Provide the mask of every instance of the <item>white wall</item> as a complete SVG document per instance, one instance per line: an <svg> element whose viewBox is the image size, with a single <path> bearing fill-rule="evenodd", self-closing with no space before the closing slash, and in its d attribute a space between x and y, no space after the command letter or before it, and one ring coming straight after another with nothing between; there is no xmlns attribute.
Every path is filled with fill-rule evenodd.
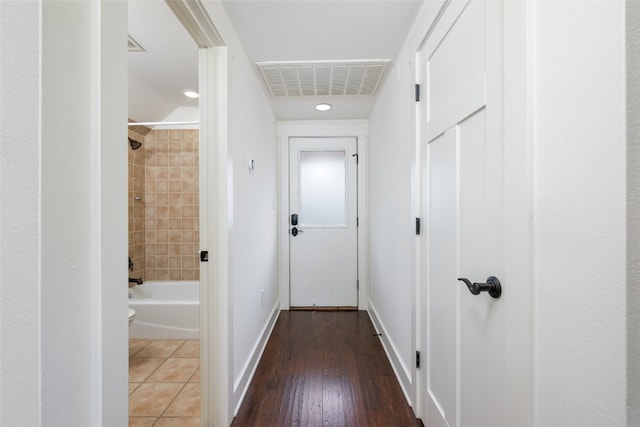
<svg viewBox="0 0 640 427"><path fill-rule="evenodd" d="M627 369L628 391L627 396L628 404L627 421L628 425L640 425L640 267L640 194L640 129L640 2L626 2L627 12L626 22L627 36L627 178L627 297Z"/></svg>
<svg viewBox="0 0 640 427"><path fill-rule="evenodd" d="M538 2L533 6L531 91L533 114L531 123L534 161L534 276L535 290L534 331L534 391L533 414L535 425L594 426L622 426L626 423L625 332L625 178L625 27L624 2Z"/></svg>
<svg viewBox="0 0 640 427"><path fill-rule="evenodd" d="M229 107L230 127L229 135L232 175L233 207L231 235L231 277L233 313L233 343L234 402L238 402L257 363L257 352L261 352L266 329L275 311L279 310L277 216L277 151L275 118L255 77L253 69L243 54L235 54L231 64L230 83L231 98ZM250 172L247 167L249 159L255 159L255 169Z"/></svg>
<svg viewBox="0 0 640 427"><path fill-rule="evenodd" d="M397 64L391 71L369 118L368 191L369 235L369 310L377 323L397 374L406 392L412 394L411 387L414 358L415 262L415 219L414 198L416 161L415 157L414 85L412 58L405 47L399 56Z"/></svg>
<svg viewBox="0 0 640 427"><path fill-rule="evenodd" d="M125 425L127 419L126 324L126 297L118 305L119 281L126 290L126 268L120 254L126 252L126 128L116 129L109 124L126 122L126 54L117 53L126 36L126 6L103 7L99 2L2 2L2 180L2 251L1 255L2 299L1 423L9 425ZM112 84L102 86L98 75L114 70ZM100 54L110 55L108 64L100 61ZM100 96L103 90L109 92L109 100ZM104 23L112 32L102 32ZM112 310L102 311L103 302ZM102 370L110 374L103 381Z"/></svg>
<svg viewBox="0 0 640 427"><path fill-rule="evenodd" d="M39 307L40 303L39 222L40 177L39 160L40 141L39 136L39 54L40 6L38 2L0 2L0 38L3 44L0 53L0 288L0 425L40 425L41 414L38 408L41 400L40 385L40 320Z"/></svg>
<svg viewBox="0 0 640 427"><path fill-rule="evenodd" d="M231 350L230 357L233 383L229 403L232 414L238 406L255 368L279 309L277 217L278 212L276 119L252 65L240 45L222 6L216 2L206 2L206 7L229 52L228 150L229 256L229 286L231 321ZM250 158L255 160L255 170L250 173L247 168L247 163Z"/></svg>

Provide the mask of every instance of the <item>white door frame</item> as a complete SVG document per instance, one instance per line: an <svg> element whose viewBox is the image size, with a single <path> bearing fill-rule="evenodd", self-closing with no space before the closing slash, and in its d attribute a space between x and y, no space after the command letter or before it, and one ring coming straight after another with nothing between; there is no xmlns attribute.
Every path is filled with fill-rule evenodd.
<svg viewBox="0 0 640 427"><path fill-rule="evenodd" d="M290 309L289 273L289 137L356 137L358 150L358 215L359 219L358 236L358 278L359 282L358 297L358 310L366 310L368 306L368 250L366 180L368 120L337 120L335 121L284 121L278 123L279 162L280 180L279 236L280 244L280 293L281 309L286 310Z"/></svg>
<svg viewBox="0 0 640 427"><path fill-rule="evenodd" d="M228 158L227 117L228 95L228 49L200 0L165 0L168 5L197 44L199 48L200 138L200 250L209 251L209 261L200 264L201 421L201 425L226 426L230 424L233 412L229 405L233 380L230 367L231 334L230 330L229 287L227 191L228 187L227 168Z"/></svg>
<svg viewBox="0 0 640 427"><path fill-rule="evenodd" d="M518 229L519 235L506 233L504 244L504 276L507 280L505 291L509 293L509 298L528 302L526 311L517 314L521 324L506 329L507 341L520 344L509 348L511 355L531 367L534 335L531 320L533 295L531 271L531 229L529 224L532 202L532 159L529 129L531 105L534 98L529 83L533 63L532 49L528 42L533 17L529 6L524 2L503 2L504 60L504 98L503 102L504 120L503 130L505 143L503 157L504 166L503 177L510 182L504 189L504 204L503 209L505 221ZM510 419L517 419L524 414L531 414L533 390L532 367L528 372L516 371L511 367L505 367L510 377L524 386L518 388L519 393L513 393L504 404ZM427 271L420 268L429 248L418 243L417 250L416 288L415 292L418 310L415 317L416 325L416 350L421 351L425 359L429 355L425 352L427 343L421 342L422 330L427 326L421 323L421 314L424 310L422 295L425 289ZM419 215L425 218L430 212L420 212L421 197L424 181L420 178L429 172L422 169L421 155L421 145L427 132L425 120L418 120L425 117L427 106L415 103L416 129L416 149L418 172L416 197ZM441 10L423 27L428 29L420 40L415 40L414 49L417 64L416 73L425 71L420 65L422 47L449 2L444 1ZM416 377L416 403L414 407L416 416L424 419L427 410L424 404L427 394L426 376L418 373ZM426 368L428 360L421 360L421 365ZM416 82L421 83L420 77L416 75Z"/></svg>

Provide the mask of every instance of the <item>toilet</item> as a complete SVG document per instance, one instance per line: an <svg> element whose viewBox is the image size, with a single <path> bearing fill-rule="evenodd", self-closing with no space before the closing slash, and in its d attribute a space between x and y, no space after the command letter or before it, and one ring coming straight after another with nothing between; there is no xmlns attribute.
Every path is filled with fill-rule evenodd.
<svg viewBox="0 0 640 427"><path fill-rule="evenodd" d="M128 308L128 323L130 327L132 324L136 314L135 310L131 308Z"/></svg>

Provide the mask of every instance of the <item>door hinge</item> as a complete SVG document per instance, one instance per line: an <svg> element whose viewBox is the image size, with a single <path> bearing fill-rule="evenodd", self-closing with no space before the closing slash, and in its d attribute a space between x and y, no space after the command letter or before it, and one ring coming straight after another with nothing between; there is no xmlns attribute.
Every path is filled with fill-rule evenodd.
<svg viewBox="0 0 640 427"><path fill-rule="evenodd" d="M209 260L209 256L208 251L204 250L200 252L200 261L203 262L208 262Z"/></svg>
<svg viewBox="0 0 640 427"><path fill-rule="evenodd" d="M420 355L420 351L416 351L416 368L420 368L421 362Z"/></svg>
<svg viewBox="0 0 640 427"><path fill-rule="evenodd" d="M358 153L356 153L351 156L356 158L356 164L359 164L359 157Z"/></svg>
<svg viewBox="0 0 640 427"><path fill-rule="evenodd" d="M415 233L416 235L420 235L421 233L421 221L419 217L415 218Z"/></svg>
<svg viewBox="0 0 640 427"><path fill-rule="evenodd" d="M356 220L356 226L359 227L359 217L357 217Z"/></svg>
<svg viewBox="0 0 640 427"><path fill-rule="evenodd" d="M415 101L418 102L420 101L420 84L415 84Z"/></svg>
<svg viewBox="0 0 640 427"><path fill-rule="evenodd" d="M359 280L357 280L357 289L359 292Z"/></svg>

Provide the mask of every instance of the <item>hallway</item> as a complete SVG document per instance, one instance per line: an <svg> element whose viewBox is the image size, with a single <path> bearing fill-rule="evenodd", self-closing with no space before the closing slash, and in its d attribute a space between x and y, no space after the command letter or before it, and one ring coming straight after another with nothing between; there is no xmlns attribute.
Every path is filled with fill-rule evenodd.
<svg viewBox="0 0 640 427"><path fill-rule="evenodd" d="M233 423L232 427L255 426L298 426L317 425L344 426L421 426L407 404L367 313L363 311L314 312L310 311L282 311L279 317L243 403Z"/></svg>

